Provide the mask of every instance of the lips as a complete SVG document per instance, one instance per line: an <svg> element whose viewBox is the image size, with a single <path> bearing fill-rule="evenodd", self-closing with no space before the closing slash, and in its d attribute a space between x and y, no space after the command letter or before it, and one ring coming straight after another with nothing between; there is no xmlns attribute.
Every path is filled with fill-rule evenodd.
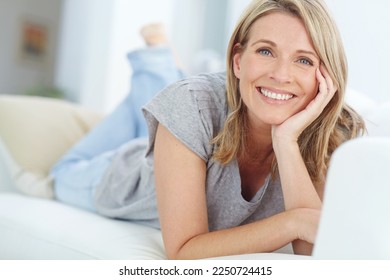
<svg viewBox="0 0 390 280"><path fill-rule="evenodd" d="M281 101L287 101L293 98L294 96L293 94L283 93L277 93L267 89L263 88L257 88L258 92L259 92L264 96L271 99Z"/></svg>

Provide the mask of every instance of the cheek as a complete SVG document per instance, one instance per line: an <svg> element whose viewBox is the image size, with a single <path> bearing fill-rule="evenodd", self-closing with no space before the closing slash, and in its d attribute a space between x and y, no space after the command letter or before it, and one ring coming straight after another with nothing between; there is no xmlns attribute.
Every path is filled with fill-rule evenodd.
<svg viewBox="0 0 390 280"><path fill-rule="evenodd" d="M314 75L313 76L308 74L307 73L306 77L300 80L300 85L301 89L304 93L304 97L302 100L294 113L296 113L304 109L316 96L318 92L318 83Z"/></svg>
<svg viewBox="0 0 390 280"><path fill-rule="evenodd" d="M305 85L304 88L305 92L307 96L308 102L309 102L314 99L317 94L319 89L319 85L317 80L314 74L312 75L308 75L308 77L304 80L303 84Z"/></svg>
<svg viewBox="0 0 390 280"><path fill-rule="evenodd" d="M236 77L237 78L244 81L249 82L256 80L264 71L263 69L263 65L258 63L254 58L247 53L244 52L243 54L237 54L235 55L234 64L234 73Z"/></svg>

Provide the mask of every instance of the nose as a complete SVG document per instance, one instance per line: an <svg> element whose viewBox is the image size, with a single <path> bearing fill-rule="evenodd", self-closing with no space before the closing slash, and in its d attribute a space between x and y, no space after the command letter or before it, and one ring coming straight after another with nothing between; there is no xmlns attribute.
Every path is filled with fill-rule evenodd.
<svg viewBox="0 0 390 280"><path fill-rule="evenodd" d="M278 83L290 83L292 80L291 66L290 62L284 59L280 58L274 61L273 66L269 74L271 79Z"/></svg>

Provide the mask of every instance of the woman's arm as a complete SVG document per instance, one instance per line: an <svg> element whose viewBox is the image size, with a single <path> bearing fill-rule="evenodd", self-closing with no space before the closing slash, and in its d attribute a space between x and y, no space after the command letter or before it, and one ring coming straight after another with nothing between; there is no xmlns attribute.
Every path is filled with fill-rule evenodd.
<svg viewBox="0 0 390 280"><path fill-rule="evenodd" d="M276 141L274 148L275 154L278 162L278 166L285 203L286 210L305 208L320 210L322 205L321 200L312 182L304 163L297 143L283 144ZM305 238L300 238L292 242L294 253L299 254L310 255L312 252L313 245L302 240ZM318 225L319 220L317 222Z"/></svg>
<svg viewBox="0 0 390 280"><path fill-rule="evenodd" d="M278 165L279 172L284 196L286 210L300 208L321 209L322 205L321 201L323 189L323 185L315 187L314 186L301 155L297 141L300 134L307 126L317 118L334 95L335 91L333 83L325 69L321 67L322 74L318 69L316 72L316 77L319 83L319 92L312 102L302 111L290 118L280 125L273 127L273 146ZM305 242L300 239L293 242L294 252L300 254L311 254L312 249L312 245Z"/></svg>
<svg viewBox="0 0 390 280"><path fill-rule="evenodd" d="M206 185L206 165L204 161L173 136L165 127L159 124L157 132L154 151L155 171L157 197L160 220L164 243L168 258L173 259L190 259L259 252L271 252L281 247L301 236L311 243L315 227L307 228L307 220L313 220L314 225L319 216L319 211L311 209L293 209L254 223L233 228L213 232L209 232L208 225L205 183ZM302 229L307 230L307 236L303 236Z"/></svg>

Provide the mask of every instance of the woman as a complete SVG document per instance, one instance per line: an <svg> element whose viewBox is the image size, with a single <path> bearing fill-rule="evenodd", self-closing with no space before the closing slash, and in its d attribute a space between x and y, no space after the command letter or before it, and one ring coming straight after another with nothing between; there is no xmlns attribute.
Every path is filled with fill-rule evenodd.
<svg viewBox="0 0 390 280"><path fill-rule="evenodd" d="M330 156L341 143L357 136L364 131L364 125L360 117L344 103L347 67L340 38L325 6L320 0L254 0L241 17L229 42L226 73L202 75L178 82L166 88L143 108L149 131L149 143L134 140L117 150L102 178L91 190L94 196L94 209L103 215L137 221L161 228L168 258L187 259L237 254L273 251L291 242L296 254L310 254L314 243L319 220L325 178Z"/></svg>
<svg viewBox="0 0 390 280"><path fill-rule="evenodd" d="M177 140L174 129L168 130L161 121L158 126L155 147L155 174L161 225L168 256L175 258L187 258L244 253L272 251L292 241L295 253L310 254L316 235L326 171L330 155L340 143L357 135L362 128L361 119L343 103L347 72L347 66L340 39L323 3L319 1L277 1L257 0L250 5L239 21L229 44L227 64L227 98L229 113L221 131L212 131L217 134L212 142L212 158L204 158L190 150L186 144ZM241 192L244 199L252 202L266 186L276 188L278 184L269 183L268 173L273 172L273 181L280 179L285 211L279 211L284 205L277 205L276 199L269 203L269 209L274 207L275 215L240 226L210 232L207 210L214 208L208 197L209 177L215 161L227 167L237 163L241 180ZM268 195L263 193L263 201ZM211 120L218 121L218 116Z"/></svg>

